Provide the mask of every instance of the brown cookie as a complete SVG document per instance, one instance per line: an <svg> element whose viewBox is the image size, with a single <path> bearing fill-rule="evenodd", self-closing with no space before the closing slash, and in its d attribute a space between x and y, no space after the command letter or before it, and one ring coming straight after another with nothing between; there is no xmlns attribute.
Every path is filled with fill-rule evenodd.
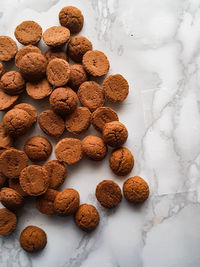
<svg viewBox="0 0 200 267"><path fill-rule="evenodd" d="M49 49L45 51L44 55L46 58L49 64L50 59L51 60L57 58L59 58L67 61L67 54L59 48L49 48Z"/></svg>
<svg viewBox="0 0 200 267"><path fill-rule="evenodd" d="M49 99L50 105L53 110L57 113L64 116L73 112L76 108L78 104L78 98L76 94L73 90L68 87L64 88L65 87L59 87L61 88L56 88L52 93Z"/></svg>
<svg viewBox="0 0 200 267"><path fill-rule="evenodd" d="M49 188L54 189L58 189L64 182L66 178L67 174L67 170L64 164L56 160L52 160L48 162L44 165L44 167L48 174L50 181Z"/></svg>
<svg viewBox="0 0 200 267"><path fill-rule="evenodd" d="M73 113L68 116L65 122L65 124L67 131L76 135L80 134L84 132L89 128L91 119L91 113L88 108L84 107L78 107Z"/></svg>
<svg viewBox="0 0 200 267"><path fill-rule="evenodd" d="M22 248L26 251L30 253L34 253L39 251L43 249L46 245L47 241L47 237L45 232L41 228L34 226L28 226L21 232L20 239L20 244Z"/></svg>
<svg viewBox="0 0 200 267"><path fill-rule="evenodd" d="M77 64L73 64L75 65L70 66L70 78L68 82L68 86L74 90L77 91L80 85L86 81L88 80L88 78L87 74L82 65Z"/></svg>
<svg viewBox="0 0 200 267"><path fill-rule="evenodd" d="M55 58L50 61L47 66L47 70L46 72L48 81L53 85L56 86L61 86L65 85L68 81L70 77L70 68L69 63L65 60L59 58Z"/></svg>
<svg viewBox="0 0 200 267"><path fill-rule="evenodd" d="M43 99L51 94L53 90L52 86L49 83L45 77L44 79L34 82L27 82L26 85L26 91L28 95L34 99L39 100L39 99Z"/></svg>
<svg viewBox="0 0 200 267"><path fill-rule="evenodd" d="M26 103L21 103L19 104L14 106L13 108L16 109L20 109L26 111L30 117L31 123L32 124L34 124L37 120L37 112L34 106L31 105Z"/></svg>
<svg viewBox="0 0 200 267"><path fill-rule="evenodd" d="M113 121L118 121L119 119L117 113L112 109L108 107L100 107L96 109L92 114L91 122L94 128L98 131L102 132L102 130L106 123Z"/></svg>
<svg viewBox="0 0 200 267"><path fill-rule="evenodd" d="M1 171L6 177L11 178L18 178L20 174L21 171L27 166L28 166L28 158L26 154L22 151L12 148L10 148L6 150L0 155L0 169Z"/></svg>
<svg viewBox="0 0 200 267"><path fill-rule="evenodd" d="M118 147L124 144L126 141L128 137L128 132L126 128L123 124L118 121L113 121L105 124L102 131L102 135L104 142L110 146L114 147Z"/></svg>
<svg viewBox="0 0 200 267"><path fill-rule="evenodd" d="M67 47L67 52L69 57L74 61L78 63L81 63L82 61L83 55L88 51L92 50L92 44L86 37L82 36L73 36L70 41Z"/></svg>
<svg viewBox="0 0 200 267"><path fill-rule="evenodd" d="M84 54L82 62L83 66L87 72L93 76L98 77L102 76L108 73L110 66L109 62L106 56L103 52L96 50L91 50L93 51L89 51Z"/></svg>
<svg viewBox="0 0 200 267"><path fill-rule="evenodd" d="M82 83L78 90L78 96L80 101L82 105L88 107L92 113L94 111L99 107L100 107L104 105L104 97L103 92L101 86L97 83L93 81L89 81Z"/></svg>
<svg viewBox="0 0 200 267"><path fill-rule="evenodd" d="M11 38L7 36L0 36L0 60L3 61L9 61L16 55L18 48L16 42Z"/></svg>
<svg viewBox="0 0 200 267"><path fill-rule="evenodd" d="M8 184L9 182L9 188L11 188L18 192L22 197L24 197L28 196L28 194L22 190L22 189L19 183L19 179L9 179Z"/></svg>
<svg viewBox="0 0 200 267"><path fill-rule="evenodd" d="M107 147L103 141L101 137L96 136L88 135L90 136L86 136L82 141L82 150L84 155L88 157L88 158L96 161L100 161L100 160L104 159L107 153Z"/></svg>
<svg viewBox="0 0 200 267"><path fill-rule="evenodd" d="M63 162L69 165L71 165L81 160L82 156L82 151L81 142L79 139L71 138L63 138L56 144L55 149L55 154L58 161Z"/></svg>
<svg viewBox="0 0 200 267"><path fill-rule="evenodd" d="M54 204L54 209L56 214L61 215L71 215L75 213L78 210L80 201L79 193L74 189L68 188L70 189L65 189L61 192L58 193L55 199Z"/></svg>
<svg viewBox="0 0 200 267"><path fill-rule="evenodd" d="M15 214L7 209L8 208L0 208L0 235L8 235L16 228L17 224L17 218Z"/></svg>
<svg viewBox="0 0 200 267"><path fill-rule="evenodd" d="M35 81L36 81L39 79L40 79L45 76L47 65L47 61L45 57L41 54L36 52L30 52L22 57L18 64L18 67L23 76L28 80Z"/></svg>
<svg viewBox="0 0 200 267"><path fill-rule="evenodd" d="M1 189L0 194L0 198L2 205L11 210L17 210L21 208L24 204L24 200L22 196L16 191L15 190L10 188L5 187Z"/></svg>
<svg viewBox="0 0 200 267"><path fill-rule="evenodd" d="M103 90L106 97L109 101L114 102L121 102L127 98L129 91L129 86L127 81L122 75L118 74L115 75L111 75L106 78L103 82Z"/></svg>
<svg viewBox="0 0 200 267"><path fill-rule="evenodd" d="M21 171L19 179L21 187L22 187L23 191L24 191L29 195L34 196L38 196L43 194L47 191L49 184L49 179L48 174L45 168L40 166L34 165L32 165L25 168Z"/></svg>
<svg viewBox="0 0 200 267"><path fill-rule="evenodd" d="M3 65L0 61L0 79L5 72L5 70Z"/></svg>
<svg viewBox="0 0 200 267"><path fill-rule="evenodd" d="M70 31L66 27L60 26L53 26L49 28L43 33L43 39L46 45L53 47L55 47L63 45L67 42L70 36Z"/></svg>
<svg viewBox="0 0 200 267"><path fill-rule="evenodd" d="M16 71L8 71L10 72L6 72L1 78L1 82L0 83L1 87L4 91L6 93L10 95L17 95L23 92L23 91L25 87L25 81L20 73Z"/></svg>
<svg viewBox="0 0 200 267"><path fill-rule="evenodd" d="M52 150L52 146L50 142L45 138L40 136L34 136L27 141L24 146L24 150L27 155L32 162L41 162L46 161L51 154Z"/></svg>
<svg viewBox="0 0 200 267"><path fill-rule="evenodd" d="M0 150L5 149L12 147L13 143L13 140L11 136L7 134L9 133L6 132L5 126L4 128L4 123L2 122L0 122Z"/></svg>
<svg viewBox="0 0 200 267"><path fill-rule="evenodd" d="M40 49L37 47L33 45L29 45L22 47L17 53L15 57L15 64L18 68L19 67L19 63L23 56L27 54L32 52L36 53L40 53L40 54L42 53Z"/></svg>
<svg viewBox="0 0 200 267"><path fill-rule="evenodd" d="M43 132L48 135L50 136L57 137L63 134L65 128L65 124L63 119L58 115L51 110L44 110L39 116L39 125Z"/></svg>
<svg viewBox="0 0 200 267"><path fill-rule="evenodd" d="M7 181L7 177L1 172L0 173L0 189L4 187L5 187ZM2 153L3 153L3 152L2 151Z"/></svg>
<svg viewBox="0 0 200 267"><path fill-rule="evenodd" d="M7 109L13 106L17 101L19 97L19 95L13 96L11 96L7 94L3 91L4 90L0 88L0 111L6 110Z"/></svg>
<svg viewBox="0 0 200 267"><path fill-rule="evenodd" d="M51 189L48 189L44 195L37 197L36 201L35 202L35 207L42 213L48 215L53 215L54 213L54 202L56 197L59 192L55 190Z"/></svg>
<svg viewBox="0 0 200 267"><path fill-rule="evenodd" d="M96 188L96 197L99 202L103 207L108 208L113 208L117 206L121 201L122 199L122 195L120 187L116 183L111 180L104 180L98 184Z"/></svg>
<svg viewBox="0 0 200 267"><path fill-rule="evenodd" d="M84 231L88 232L92 231L98 226L100 219L99 214L96 208L92 205L87 204L83 204L81 205L80 205L78 210L75 215L75 221L76 225Z"/></svg>
<svg viewBox="0 0 200 267"><path fill-rule="evenodd" d="M59 14L59 20L61 25L69 29L72 34L80 32L83 26L84 20L84 18L80 10L77 8L73 6L67 6L63 8L62 8Z"/></svg>
<svg viewBox="0 0 200 267"><path fill-rule="evenodd" d="M40 25L34 21L23 21L22 23L17 26L14 33L16 38L21 44L26 45L32 44L32 45L36 44L40 41L42 34L42 29Z"/></svg>

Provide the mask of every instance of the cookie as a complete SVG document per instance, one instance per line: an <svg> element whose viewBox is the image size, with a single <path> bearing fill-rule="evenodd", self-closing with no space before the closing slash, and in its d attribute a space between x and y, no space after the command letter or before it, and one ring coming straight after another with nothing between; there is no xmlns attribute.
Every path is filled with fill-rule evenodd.
<svg viewBox="0 0 200 267"><path fill-rule="evenodd" d="M0 189L4 187L5 187L7 181L7 177L1 172L0 173Z"/></svg>
<svg viewBox="0 0 200 267"><path fill-rule="evenodd" d="M43 79L38 81L32 82L27 82L26 85L26 91L28 95L32 98L37 100L46 98L48 96L52 93L53 89L52 87L49 83L46 78Z"/></svg>
<svg viewBox="0 0 200 267"><path fill-rule="evenodd" d="M58 115L51 110L44 110L39 116L39 125L43 132L48 135L50 136L57 137L63 134L65 128L65 124L63 119Z"/></svg>
<svg viewBox="0 0 200 267"><path fill-rule="evenodd" d="M67 59L67 54L62 50L59 48L49 48L49 49L45 51L44 55L46 58L49 64L50 59L51 60L57 58L59 58L67 61L68 57Z"/></svg>
<svg viewBox="0 0 200 267"><path fill-rule="evenodd" d="M17 218L15 214L7 209L8 208L0 208L0 235L8 235L16 228L17 224Z"/></svg>
<svg viewBox="0 0 200 267"><path fill-rule="evenodd" d="M102 136L105 143L112 147L118 147L124 144L126 141L128 137L128 132L126 128L123 124L118 121L113 121L105 124L102 131Z"/></svg>
<svg viewBox="0 0 200 267"><path fill-rule="evenodd" d="M4 90L4 92L10 95L17 95L22 93L25 87L25 81L20 73L16 71L8 71L10 72L6 72L1 78L0 84L2 89Z"/></svg>
<svg viewBox="0 0 200 267"><path fill-rule="evenodd" d="M74 61L78 63L81 63L82 61L83 55L88 51L92 50L92 44L86 37L82 36L73 36L69 42L68 46L67 47L67 53L70 58Z"/></svg>
<svg viewBox="0 0 200 267"><path fill-rule="evenodd" d="M20 174L21 171L27 166L28 166L28 158L26 154L22 151L17 149L11 148L10 148L6 150L0 155L0 169L1 171L6 177L11 178L18 178Z"/></svg>
<svg viewBox="0 0 200 267"><path fill-rule="evenodd" d="M10 210L17 210L21 208L24 204L24 200L22 196L16 191L15 190L10 188L5 187L1 189L0 194L0 198L2 205L9 209Z"/></svg>
<svg viewBox="0 0 200 267"><path fill-rule="evenodd" d="M46 72L48 81L53 85L56 86L61 86L66 85L70 77L70 68L69 63L65 60L59 58L55 58L50 61L47 66L47 70Z"/></svg>
<svg viewBox="0 0 200 267"><path fill-rule="evenodd" d="M83 66L87 72L93 76L98 77L102 76L108 73L110 66L109 62L106 56L103 52L96 50L91 50L93 51L89 51L84 54L82 61Z"/></svg>
<svg viewBox="0 0 200 267"><path fill-rule="evenodd" d="M130 173L134 165L134 158L130 150L124 147L122 148L120 148L113 151L110 157L109 163L110 167L115 174L119 176L124 176Z"/></svg>
<svg viewBox="0 0 200 267"><path fill-rule="evenodd" d="M4 123L2 122L0 122L0 150L5 149L12 147L13 143L13 140L11 136L7 134L9 133L6 132L5 126L4 128Z"/></svg>
<svg viewBox="0 0 200 267"><path fill-rule="evenodd" d="M83 26L84 20L84 18L80 10L77 8L73 6L67 6L63 8L62 8L60 12L59 13L59 20L61 25L69 29L72 34L74 34L80 32Z"/></svg>
<svg viewBox="0 0 200 267"><path fill-rule="evenodd" d="M42 29L40 25L34 21L23 21L22 23L17 26L14 33L15 37L18 41L19 42L24 45L28 45L32 44L32 45L36 44L40 41L42 34Z"/></svg>
<svg viewBox="0 0 200 267"><path fill-rule="evenodd" d="M13 109L20 109L26 111L30 117L31 123L32 124L34 124L37 120L37 112L34 106L31 105L26 103L21 103L19 104L14 106Z"/></svg>
<svg viewBox="0 0 200 267"><path fill-rule="evenodd" d="M67 131L73 134L78 135L84 132L89 128L91 119L91 113L88 108L84 107L78 107L75 111L66 118L65 124Z"/></svg>
<svg viewBox="0 0 200 267"><path fill-rule="evenodd" d="M96 208L92 205L87 204L83 204L79 206L78 210L75 215L75 222L78 227L84 231L89 232L93 231L98 225L100 220L99 214Z"/></svg>
<svg viewBox="0 0 200 267"><path fill-rule="evenodd" d="M149 187L145 180L142 178L138 176L134 176L125 181L123 187L123 192L126 199L127 200L130 202L135 203L141 203L145 201L149 196Z"/></svg>
<svg viewBox="0 0 200 267"><path fill-rule="evenodd" d="M103 82L103 90L106 97L109 101L114 102L121 102L127 98L129 91L129 85L127 81L122 75L118 74L115 75L111 75L106 78Z"/></svg>
<svg viewBox="0 0 200 267"><path fill-rule="evenodd" d="M53 26L49 28L43 33L43 39L46 45L53 47L57 47L65 44L68 40L70 36L70 31L66 27L60 26Z"/></svg>
<svg viewBox="0 0 200 267"><path fill-rule="evenodd" d="M35 203L35 207L42 213L46 215L53 215L54 213L54 202L56 197L59 192L55 190L51 189L48 189L44 195L37 197Z"/></svg>
<svg viewBox="0 0 200 267"><path fill-rule="evenodd" d="M16 55L18 48L16 42L11 38L7 36L0 36L0 60L3 61L9 61Z"/></svg>
<svg viewBox="0 0 200 267"><path fill-rule="evenodd" d="M22 190L31 196L38 196L43 194L47 191L49 184L50 180L49 179L48 174L45 168L37 165L32 165L25 168L21 171L19 179Z"/></svg>
<svg viewBox="0 0 200 267"><path fill-rule="evenodd" d="M0 79L5 72L5 70L3 65L0 61Z"/></svg>
<svg viewBox="0 0 200 267"><path fill-rule="evenodd" d="M79 193L74 189L68 188L70 189L65 189L61 192L58 193L55 199L54 204L54 209L56 214L59 215L63 216L64 215L71 215L75 213L78 210L80 201Z"/></svg>
<svg viewBox="0 0 200 267"><path fill-rule="evenodd" d="M107 147L103 141L101 137L96 136L88 135L90 136L86 136L82 141L82 150L84 155L90 159L97 161L104 159L107 153Z"/></svg>
<svg viewBox="0 0 200 267"><path fill-rule="evenodd" d="M96 109L92 114L91 122L93 126L97 131L102 132L102 130L106 123L113 121L118 121L119 119L117 113L112 109L108 107L100 107Z"/></svg>
<svg viewBox="0 0 200 267"><path fill-rule="evenodd" d="M56 160L50 160L52 161L48 161L44 166L48 174L50 180L49 187L49 188L54 189L58 189L64 182L66 178L67 174L67 170L64 164Z"/></svg>
<svg viewBox="0 0 200 267"><path fill-rule="evenodd" d="M19 62L18 67L21 73L24 77L26 79L32 81L37 81L37 80L42 78L45 76L47 65L47 61L45 57L41 54L36 52L32 52L23 56Z"/></svg>
<svg viewBox="0 0 200 267"><path fill-rule="evenodd" d="M19 97L19 95L13 96L11 96L7 94L3 91L4 90L0 88L0 111L3 111L13 106L17 101Z"/></svg>
<svg viewBox="0 0 200 267"><path fill-rule="evenodd" d="M117 206L121 201L122 199L122 195L120 187L114 182L111 180L104 180L98 184L96 188L96 197L99 202L103 207L108 208L113 208Z"/></svg>
<svg viewBox="0 0 200 267"><path fill-rule="evenodd" d="M19 63L23 56L27 54L32 52L36 53L40 53L40 54L42 53L40 49L37 47L33 45L28 45L23 47L17 52L17 53L15 57L15 64L19 69Z"/></svg>
<svg viewBox="0 0 200 267"><path fill-rule="evenodd" d="M103 92L101 86L97 83L93 81L88 81L83 83L82 83L78 90L78 94L77 92L80 101L82 105L88 107L92 113L94 111L99 107L100 107L104 105L104 97Z"/></svg>
<svg viewBox="0 0 200 267"><path fill-rule="evenodd" d="M22 197L25 197L29 195L23 191L19 183L19 179L10 179L8 180L9 186L9 188L11 188L18 192Z"/></svg>
<svg viewBox="0 0 200 267"><path fill-rule="evenodd" d="M40 136L34 136L27 141L24 146L24 150L27 155L32 162L41 162L46 161L51 154L52 150L52 146L50 142L45 138Z"/></svg>
<svg viewBox="0 0 200 267"><path fill-rule="evenodd" d="M71 165L81 160L82 156L82 151L81 142L79 139L71 138L63 138L56 144L55 149L55 155L58 160L58 161L63 162L69 165Z"/></svg>
<svg viewBox="0 0 200 267"><path fill-rule="evenodd" d="M46 245L47 241L47 237L45 232L41 228L34 226L28 226L21 232L20 239L20 244L21 246L26 252L33 253L37 252L43 249Z"/></svg>
<svg viewBox="0 0 200 267"><path fill-rule="evenodd" d="M87 74L82 65L77 64L73 64L75 65L70 66L70 78L68 82L68 86L74 90L77 91L80 85L86 81L88 80L88 78Z"/></svg>
<svg viewBox="0 0 200 267"><path fill-rule="evenodd" d="M59 87L61 88L56 88L52 93L49 99L50 105L54 112L64 116L73 112L76 108L78 104L78 98L76 94L73 90L68 87L64 88L65 87Z"/></svg>

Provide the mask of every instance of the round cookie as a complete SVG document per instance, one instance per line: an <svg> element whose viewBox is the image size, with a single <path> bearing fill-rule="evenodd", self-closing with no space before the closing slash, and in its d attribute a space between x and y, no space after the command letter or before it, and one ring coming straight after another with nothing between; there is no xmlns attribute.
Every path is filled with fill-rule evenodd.
<svg viewBox="0 0 200 267"><path fill-rule="evenodd" d="M73 36L69 42L68 46L67 47L67 53L70 58L74 61L78 63L81 63L82 61L83 55L88 51L92 50L92 44L86 37L82 36Z"/></svg>
<svg viewBox="0 0 200 267"><path fill-rule="evenodd" d="M0 60L3 61L10 61L16 54L18 49L17 46L16 42L11 38L7 36L0 36Z"/></svg>
<svg viewBox="0 0 200 267"><path fill-rule="evenodd" d="M28 113L29 117L30 115L31 124L34 124L37 120L37 112L34 106L31 105L26 103L21 103L19 104L14 106L13 109L19 109L23 110Z"/></svg>
<svg viewBox="0 0 200 267"><path fill-rule="evenodd" d="M43 33L43 39L46 45L53 47L55 47L63 45L67 42L70 36L70 31L66 27L60 26L53 26L49 28Z"/></svg>
<svg viewBox="0 0 200 267"><path fill-rule="evenodd" d="M118 121L113 121L105 124L102 131L102 136L105 143L112 147L118 147L124 144L126 141L128 137L128 132L126 128L123 124Z"/></svg>
<svg viewBox="0 0 200 267"><path fill-rule="evenodd" d="M93 231L98 225L100 220L99 214L96 208L92 205L87 204L83 204L81 205L80 205L78 210L75 215L75 221L76 225L84 231L89 232Z"/></svg>
<svg viewBox="0 0 200 267"><path fill-rule="evenodd" d="M51 110L44 110L39 116L39 125L43 132L48 135L50 136L57 137L63 134L65 128L65 124L63 119L58 115Z"/></svg>
<svg viewBox="0 0 200 267"><path fill-rule="evenodd" d="M65 87L59 87L61 88L56 88L52 93L49 99L50 105L53 110L57 113L64 116L73 112L76 108L78 104L78 98L76 94L73 90L68 87L64 88Z"/></svg>
<svg viewBox="0 0 200 267"><path fill-rule="evenodd" d="M5 92L6 93L10 95L17 95L23 92L25 86L25 82L22 76L19 72L15 71L8 71L10 72L6 72L1 78L1 82L0 83L1 87Z"/></svg>
<svg viewBox="0 0 200 267"><path fill-rule="evenodd" d="M52 93L53 89L51 85L49 83L45 77L44 79L34 82L27 82L26 85L26 91L28 95L34 99L39 100L39 99L43 99L50 95Z"/></svg>
<svg viewBox="0 0 200 267"><path fill-rule="evenodd" d="M66 85L70 77L70 68L69 63L65 60L59 58L55 58L50 61L47 66L47 70L46 72L48 81L53 85L56 86L61 86Z"/></svg>
<svg viewBox="0 0 200 267"><path fill-rule="evenodd" d="M16 228L17 224L17 218L15 214L7 209L8 208L0 208L0 235L8 235Z"/></svg>
<svg viewBox="0 0 200 267"><path fill-rule="evenodd" d="M129 91L129 86L127 81L122 75L118 74L115 75L111 75L106 78L103 82L103 90L106 97L109 101L114 102L121 102L127 98Z"/></svg>
<svg viewBox="0 0 200 267"><path fill-rule="evenodd" d="M82 151L81 142L79 139L71 138L63 138L56 144L55 149L55 155L58 160L58 161L63 162L69 165L71 165L81 160L82 156Z"/></svg>
<svg viewBox="0 0 200 267"><path fill-rule="evenodd" d="M124 147L118 149L113 151L110 157L109 163L110 167L115 174L119 176L124 176L130 173L134 165L134 158L130 150Z"/></svg>
<svg viewBox="0 0 200 267"><path fill-rule="evenodd" d="M77 91L80 85L86 81L88 80L88 78L87 74L82 65L78 64L73 64L75 65L70 66L70 78L68 82L68 86L74 90Z"/></svg>
<svg viewBox="0 0 200 267"><path fill-rule="evenodd" d="M109 62L106 56L103 52L96 50L91 50L93 51L89 51L84 54L82 61L83 66L87 72L93 76L98 77L102 76L108 73L110 66Z"/></svg>
<svg viewBox="0 0 200 267"><path fill-rule="evenodd" d="M48 174L45 168L40 166L35 165L31 165L23 169L20 174L20 179L19 177L20 184L23 190L24 191L29 195L34 196L38 196L43 194L47 191L49 184L49 179Z"/></svg>
<svg viewBox="0 0 200 267"><path fill-rule="evenodd" d="M54 202L56 197L59 192L55 190L51 189L48 189L44 195L37 197L35 203L35 207L42 213L48 215L53 215L54 213Z"/></svg>
<svg viewBox="0 0 200 267"><path fill-rule="evenodd" d="M88 157L88 158L96 161L100 161L100 160L104 159L107 153L107 147L103 141L101 137L96 136L88 135L90 136L86 136L82 141L82 150L84 155Z"/></svg>
<svg viewBox="0 0 200 267"><path fill-rule="evenodd" d="M24 150L27 155L32 162L41 162L46 161L51 154L52 150L52 146L50 142L45 138L40 136L34 136L27 141L24 146Z"/></svg>
<svg viewBox="0 0 200 267"><path fill-rule="evenodd" d="M67 55L64 51L59 48L49 48L49 49L45 51L44 55L46 58L49 64L50 60L57 58L59 58L67 61Z"/></svg>
<svg viewBox="0 0 200 267"><path fill-rule="evenodd" d="M11 210L17 210L21 208L24 204L24 200L22 196L16 191L13 189L4 187L4 188L1 189L0 194L0 198L2 205Z"/></svg>
<svg viewBox="0 0 200 267"><path fill-rule="evenodd" d="M40 54L42 53L40 49L37 47L33 45L29 45L22 47L17 53L15 57L15 64L18 68L19 67L19 63L23 56L27 54L32 52L36 53L40 53Z"/></svg>
<svg viewBox="0 0 200 267"><path fill-rule="evenodd" d="M88 108L84 107L78 107L75 111L66 118L65 124L67 131L76 135L80 134L84 132L89 128L91 119L91 113Z"/></svg>
<svg viewBox="0 0 200 267"><path fill-rule="evenodd" d="M1 172L0 173L0 189L4 187L5 187L7 181L7 177Z"/></svg>
<svg viewBox="0 0 200 267"><path fill-rule="evenodd" d="M134 176L125 181L123 187L123 192L126 199L127 200L130 202L135 203L141 203L145 201L149 196L149 187L145 180L138 176Z"/></svg>
<svg viewBox="0 0 200 267"><path fill-rule="evenodd" d="M84 18L80 10L77 8L73 6L67 6L63 8L62 8L60 12L59 13L59 20L61 25L69 29L72 34L74 34L80 32L83 26L84 20Z"/></svg>
<svg viewBox="0 0 200 267"><path fill-rule="evenodd" d="M2 122L0 122L0 150L5 149L12 147L13 143L13 141L12 137L8 135L4 126L4 123Z"/></svg>
<svg viewBox="0 0 200 267"><path fill-rule="evenodd" d="M7 94L3 91L4 90L0 88L0 111L3 111L13 106L17 101L19 97L19 95L13 96L11 96Z"/></svg>
<svg viewBox="0 0 200 267"><path fill-rule="evenodd" d="M23 151L12 148L10 148L6 150L0 155L0 169L1 171L6 177L11 178L18 178L22 170L27 166L28 166L28 158L26 154Z"/></svg>
<svg viewBox="0 0 200 267"><path fill-rule="evenodd" d="M103 92L100 85L97 83L93 81L89 81L82 83L78 90L78 94L77 92L80 101L82 105L87 107L89 108L91 112L95 111L96 109L104 105L104 97Z"/></svg>
<svg viewBox="0 0 200 267"><path fill-rule="evenodd" d="M26 45L32 44L32 45L36 44L40 41L42 34L42 29L40 25L34 21L23 21L22 23L17 26L14 33L15 37L21 44Z"/></svg>
<svg viewBox="0 0 200 267"><path fill-rule="evenodd" d="M9 182L9 188L11 188L18 192L22 197L25 197L29 195L23 191L19 183L19 179L9 179L8 184Z"/></svg>
<svg viewBox="0 0 200 267"><path fill-rule="evenodd" d="M44 165L44 167L48 174L50 180L49 187L49 188L54 189L58 189L64 182L66 178L67 174L67 170L64 164L56 160L52 160L48 162Z"/></svg>
<svg viewBox="0 0 200 267"><path fill-rule="evenodd" d="M54 203L54 207L55 213L62 216L65 215L71 215L75 213L78 210L80 201L79 193L75 190L70 188L69 189L65 189L61 192L58 193L55 199Z"/></svg>
<svg viewBox="0 0 200 267"><path fill-rule="evenodd" d="M20 244L21 246L26 252L33 253L37 252L41 250L45 247L47 242L47 238L46 234L41 228L34 226L28 226L21 232L20 239Z"/></svg>
<svg viewBox="0 0 200 267"><path fill-rule="evenodd" d="M106 123L113 121L118 121L119 119L117 113L112 109L108 107L100 107L96 109L92 114L91 122L93 126L97 131L102 132L102 130Z"/></svg>
<svg viewBox="0 0 200 267"><path fill-rule="evenodd" d="M3 65L0 61L0 79L5 72L5 70Z"/></svg>
<svg viewBox="0 0 200 267"><path fill-rule="evenodd" d="M122 195L120 187L114 182L111 180L104 180L98 184L96 188L96 197L99 202L103 207L108 208L113 208L117 206L121 201L122 199Z"/></svg>

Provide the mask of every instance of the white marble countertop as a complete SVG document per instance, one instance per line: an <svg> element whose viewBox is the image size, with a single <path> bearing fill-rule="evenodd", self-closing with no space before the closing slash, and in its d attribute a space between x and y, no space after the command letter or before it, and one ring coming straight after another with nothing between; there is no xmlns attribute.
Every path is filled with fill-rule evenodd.
<svg viewBox="0 0 200 267"><path fill-rule="evenodd" d="M124 103L111 106L118 112L120 121L126 125L129 131L129 138L126 144L133 152L135 159L135 168L129 176L140 175L150 184L151 195L148 201L140 207L131 206L124 199L116 210L108 211L99 206L95 198L94 193L97 183L104 179L112 179L122 186L124 180L114 176L108 166L108 156L103 162L97 163L84 160L68 169L68 176L63 187L75 187L80 193L82 202L95 204L100 212L101 220L99 227L92 234L87 234L78 229L71 218L49 217L39 213L29 201L19 215L19 223L15 232L7 237L0 237L0 267L150 267L200 267L200 203L200 75L200 0L83 0L0 0L0 35L9 35L14 38L14 28L23 20L34 20L40 23L44 31L48 26L58 25L58 13L63 6L72 5L79 7L83 12L85 19L84 27L81 33L93 42L94 48L105 52L111 63L110 73L120 73L126 77L130 85L130 95ZM34 255L27 254L20 248L18 240L21 230L30 224L39 226L45 230L48 236L48 244L43 251ZM24 97L24 99L36 106L39 112L47 107L45 101L37 102ZM23 136L18 143L21 148L29 136ZM32 135L38 134L45 135L36 126ZM91 126L89 133L95 133Z"/></svg>

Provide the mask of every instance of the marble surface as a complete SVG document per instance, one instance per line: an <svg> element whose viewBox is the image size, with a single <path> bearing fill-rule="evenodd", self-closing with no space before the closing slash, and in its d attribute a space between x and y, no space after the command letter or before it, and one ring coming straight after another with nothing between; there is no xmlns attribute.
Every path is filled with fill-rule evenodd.
<svg viewBox="0 0 200 267"><path fill-rule="evenodd" d="M0 238L0 267L7 267L103 267L200 267L200 125L200 25L200 0L86 0L82 1L52 0L0 0L0 35L14 36L13 32L17 24L24 20L33 19L40 23L44 30L50 26L58 24L58 12L64 5L75 5L81 9L85 18L84 28L81 33L92 41L95 49L101 50L107 54L111 64L110 73L120 73L126 77L130 85L130 95L124 103L112 106L118 113L121 122L125 123L129 131L129 138L126 144L133 152L135 159L135 168L129 176L140 175L150 183L151 196L147 202L139 207L132 206L124 200L116 210L108 211L99 206L94 195L96 184L104 179L113 179L122 186L124 180L114 176L108 166L108 156L103 162L97 163L84 160L68 169L68 177L63 187L75 187L80 193L82 203L86 202L96 205L102 218L97 230L90 234L85 234L75 226L72 218L48 217L38 212L30 200L19 214L19 223L17 229L11 236ZM48 244L42 252L30 256L20 248L18 240L21 230L29 224L34 224L44 229L48 236ZM32 101L24 95L20 101L28 101L36 106L39 112L49 105L44 101ZM28 134L19 140L18 147L22 148ZM44 134L37 126L31 135ZM97 134L91 127L89 133Z"/></svg>

